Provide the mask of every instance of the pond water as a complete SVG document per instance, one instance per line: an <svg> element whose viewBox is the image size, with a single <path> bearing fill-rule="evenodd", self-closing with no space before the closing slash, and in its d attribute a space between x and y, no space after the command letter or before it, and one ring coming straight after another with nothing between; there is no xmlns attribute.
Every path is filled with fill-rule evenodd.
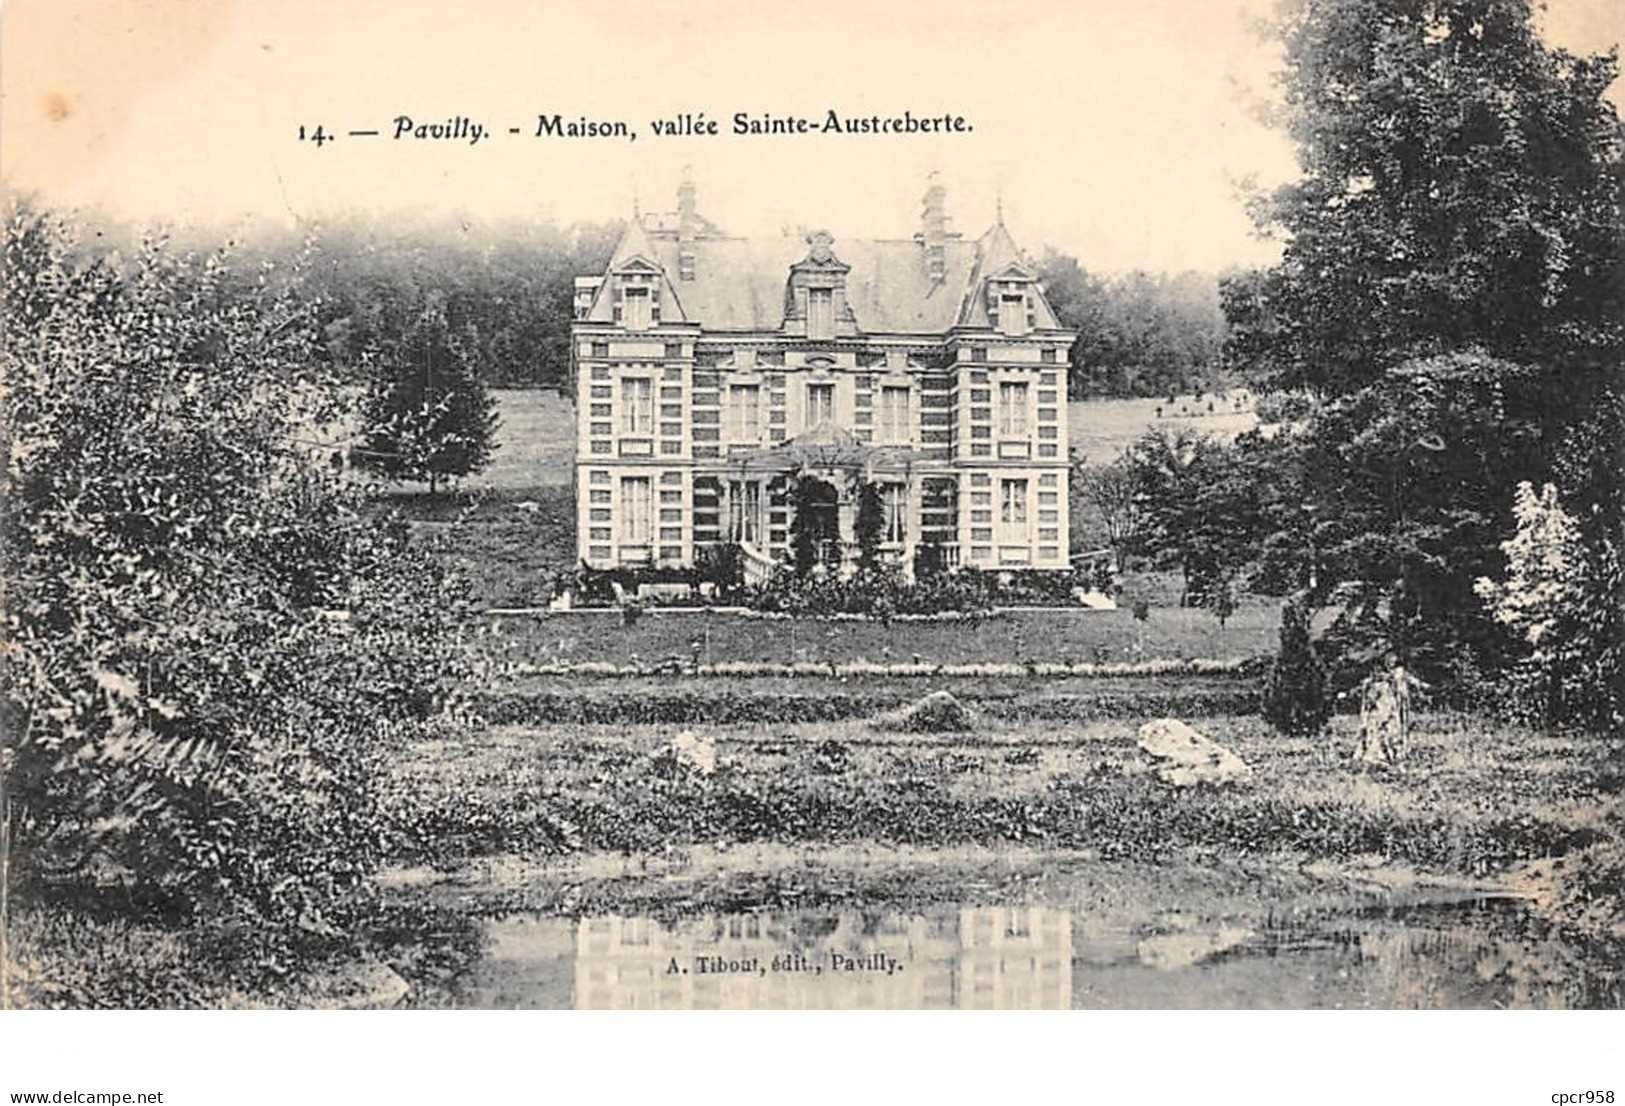
<svg viewBox="0 0 1625 1106"><path fill-rule="evenodd" d="M1477 898L1443 903L1362 909L1310 919L1217 920L1167 911L1131 921L1049 906L959 906L911 912L847 909L707 915L672 921L630 916L560 917L514 916L489 922L487 956L457 988L460 1005L485 1008L667 1009L1426 1008L1625 1006L1619 965L1588 960L1585 951L1557 939L1517 901Z"/></svg>

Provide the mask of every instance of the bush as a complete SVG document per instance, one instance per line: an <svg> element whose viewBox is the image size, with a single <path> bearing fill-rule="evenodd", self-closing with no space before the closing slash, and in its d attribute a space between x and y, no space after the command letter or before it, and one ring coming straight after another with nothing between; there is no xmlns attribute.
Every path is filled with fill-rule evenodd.
<svg viewBox="0 0 1625 1106"><path fill-rule="evenodd" d="M743 551L737 543L726 542L700 548L696 560L696 573L701 581L711 583L716 598L726 601L736 600L743 591L745 582L744 559Z"/></svg>
<svg viewBox="0 0 1625 1106"><path fill-rule="evenodd" d="M702 582L718 582L734 572L742 583L742 562L727 563L726 554L713 554L709 555L694 567L649 565L596 569L584 563L573 570L559 575L553 582L553 594L572 592L577 607L617 607L623 605L623 598L636 598L646 606L677 605L685 606L715 604L729 601L720 588L709 598L698 590ZM687 592L674 596L638 597L639 589L644 585L680 585L688 588ZM738 546L720 548L731 548L737 553Z"/></svg>
<svg viewBox="0 0 1625 1106"><path fill-rule="evenodd" d="M10 222L4 267L6 418L12 437L5 498L8 536L3 772L7 780L15 878L22 889L71 888L115 876L134 897L177 914L249 915L255 934L323 930L382 855L386 833L374 794L379 762L390 747L447 721L458 679L466 589L410 544L402 520L368 518L358 493L309 443L337 416L333 387L310 368L313 315L266 273L241 279L219 258L182 257L152 241L122 271L103 261L75 261L67 231L55 220L18 211Z"/></svg>
<svg viewBox="0 0 1625 1106"><path fill-rule="evenodd" d="M907 583L895 565L882 564L847 577L815 572L805 576L785 570L745 596L749 606L760 611L797 615L865 615L884 619L899 615L929 615L949 613L984 613L996 606L1070 606L1074 589L1102 583L1098 574L1032 569L1000 570L959 569L949 572L934 572Z"/></svg>
<svg viewBox="0 0 1625 1106"><path fill-rule="evenodd" d="M1291 600L1283 606L1280 636L1280 649L1266 677L1260 714L1278 731L1291 736L1312 736L1322 732L1332 712L1331 699L1327 692L1326 676L1310 638L1309 617L1306 606L1300 600Z"/></svg>
<svg viewBox="0 0 1625 1106"><path fill-rule="evenodd" d="M1504 579L1479 578L1474 587L1496 619L1516 638L1519 655L1507 674L1514 692L1503 699L1531 712L1530 720L1552 725L1576 724L1604 731L1619 729L1621 721L1618 705L1621 643L1609 633L1610 605L1618 602L1621 571L1611 548L1604 544L1596 556L1584 546L1579 522L1560 505L1556 487L1548 482L1539 494L1527 480L1516 489L1513 513L1517 527L1514 536L1500 545L1507 563Z"/></svg>
<svg viewBox="0 0 1625 1106"><path fill-rule="evenodd" d="M715 690L681 689L630 694L624 689L494 693L481 698L481 714L494 724L528 725L577 724L663 724L686 725L794 724L870 718L908 706L910 699L904 690L896 685L857 690L789 692L740 690L726 686ZM1103 691L1087 694L962 694L980 715L1018 722L1038 721L1081 722L1120 718L1256 714L1259 696L1253 681L1236 681L1234 686L1160 690Z"/></svg>

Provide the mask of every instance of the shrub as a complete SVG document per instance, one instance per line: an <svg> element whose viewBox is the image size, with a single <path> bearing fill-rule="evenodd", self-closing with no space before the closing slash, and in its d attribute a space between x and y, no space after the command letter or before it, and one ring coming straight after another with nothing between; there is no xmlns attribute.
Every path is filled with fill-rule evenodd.
<svg viewBox="0 0 1625 1106"><path fill-rule="evenodd" d="M849 766L850 750L846 744L833 739L826 739L815 746L811 759L811 765L814 771L821 774L839 775L845 772Z"/></svg>
<svg viewBox="0 0 1625 1106"><path fill-rule="evenodd" d="M1267 674L1263 693L1261 715L1278 731L1293 736L1312 736L1322 731L1331 714L1332 704L1326 688L1326 676L1311 640L1307 607L1297 599L1285 603L1282 612L1279 652Z"/></svg>
<svg viewBox="0 0 1625 1106"><path fill-rule="evenodd" d="M700 580L711 584L718 599L726 601L735 599L743 592L745 580L743 550L736 542L726 542L700 548L696 560L696 572Z"/></svg>
<svg viewBox="0 0 1625 1106"><path fill-rule="evenodd" d="M1618 696L1619 645L1596 631L1618 589L1602 582L1613 576L1617 581L1618 565L1599 572L1582 541L1579 522L1560 505L1556 487L1548 482L1538 495L1528 481L1519 484L1514 500L1515 535L1500 546L1508 562L1504 580L1478 579L1474 588L1497 620L1515 636L1522 651L1510 674L1516 691L1505 699L1531 707L1537 720L1549 725L1576 722L1606 729L1619 726L1618 710L1609 698Z"/></svg>
<svg viewBox="0 0 1625 1106"><path fill-rule="evenodd" d="M321 930L381 856L386 833L373 790L386 749L446 720L461 667L465 587L411 545L402 520L369 518L357 491L309 444L336 414L334 389L310 367L313 314L267 274L239 279L221 257L183 257L152 241L121 271L105 261L75 261L67 231L55 220L19 211L9 224L4 270L6 418L12 437L6 491L8 550L3 748L15 876L22 887L83 886L114 873L134 896L179 914L251 915L255 934Z"/></svg>
<svg viewBox="0 0 1625 1106"><path fill-rule="evenodd" d="M874 571L879 562L879 548L884 521L884 509L879 485L871 481L865 481L860 485L854 529L858 550L858 564L860 572Z"/></svg>
<svg viewBox="0 0 1625 1106"><path fill-rule="evenodd" d="M913 560L913 571L916 582L921 582L946 573L948 569L945 549L936 542L927 541L919 544L916 548Z"/></svg>
<svg viewBox="0 0 1625 1106"><path fill-rule="evenodd" d="M908 706L904 692L895 687L853 691L755 692L725 687L717 690L680 689L629 694L623 689L493 693L481 698L481 714L494 724L534 725L575 723L592 724L664 724L685 725L794 724L867 718ZM1257 687L1248 680L1235 686L1097 692L1092 694L992 695L965 696L981 714L1009 720L1082 722L1109 719L1258 713Z"/></svg>

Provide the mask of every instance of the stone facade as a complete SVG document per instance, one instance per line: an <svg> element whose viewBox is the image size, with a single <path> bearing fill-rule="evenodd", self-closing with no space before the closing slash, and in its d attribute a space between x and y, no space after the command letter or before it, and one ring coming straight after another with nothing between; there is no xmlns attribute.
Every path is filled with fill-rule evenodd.
<svg viewBox="0 0 1625 1106"><path fill-rule="evenodd" d="M1000 221L973 243L950 231L940 184L925 193L920 230L912 238L842 241L823 231L765 240L728 237L697 211L694 185L684 182L675 214L632 219L604 275L578 278L572 335L577 401L578 556L593 567L691 564L706 545L738 541L751 564L766 566L790 553L792 501L803 504L830 564L852 563L858 483L878 483L884 507L882 554L909 566L923 544L947 566L1065 568L1068 563L1067 355L1075 334L1060 326L1029 264ZM793 497L797 480L819 480L813 494Z"/></svg>

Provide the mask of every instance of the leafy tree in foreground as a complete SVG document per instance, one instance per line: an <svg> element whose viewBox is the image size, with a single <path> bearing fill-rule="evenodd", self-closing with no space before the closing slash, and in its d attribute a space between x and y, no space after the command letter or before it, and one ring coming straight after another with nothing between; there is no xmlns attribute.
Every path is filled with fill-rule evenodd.
<svg viewBox="0 0 1625 1106"><path fill-rule="evenodd" d="M1625 240L1620 236L1623 131L1604 93L1617 73L1614 57L1578 57L1541 42L1527 0L1285 0L1274 27L1285 49L1279 114L1298 149L1302 178L1254 201L1259 226L1284 240L1280 265L1230 282L1224 294L1231 327L1227 358L1283 387L1307 389L1330 401L1312 420L1302 455L1303 519L1280 517L1266 548L1278 554L1307 539L1296 559L1320 567L1319 594L1340 612L1330 635L1346 673L1393 649L1406 665L1454 687L1473 672L1492 676L1515 658L1473 591L1473 581L1498 569L1498 546L1512 528L1507 509L1519 481L1554 482L1579 523L1592 587L1586 609L1618 612L1617 566L1625 532L1624 472L1618 447L1619 367L1625 348ZM1599 665L1616 656L1622 617L1609 612L1593 638Z"/></svg>
<svg viewBox="0 0 1625 1106"><path fill-rule="evenodd" d="M71 239L61 223L24 209L10 214L3 263L5 414L11 437L5 496L8 533L3 770L18 889L87 885L113 872L133 896L181 913L257 918L254 934L326 931L343 919L349 893L380 858L386 833L376 794L382 750L423 730L444 705L458 661L460 585L408 545L404 525L371 521L353 491L305 445L315 427L336 417L330 383L311 374L311 311L287 294L227 292L227 259L183 256L151 241L126 265L70 260Z"/></svg>
<svg viewBox="0 0 1625 1106"><path fill-rule="evenodd" d="M1314 516L1314 553L1322 575L1322 597L1339 612L1327 642L1335 645L1334 672L1340 690L1353 686L1372 663L1391 650L1430 681L1459 679L1464 671L1494 671L1505 658L1504 640L1473 590L1474 581L1498 568L1506 508L1520 474L1536 469L1541 443L1539 374L1480 354L1419 360L1393 369L1377 384L1332 403L1317 414L1301 444L1302 488ZM1283 553L1289 544L1269 547Z"/></svg>
<svg viewBox="0 0 1625 1106"><path fill-rule="evenodd" d="M364 412L365 448L360 455L365 466L391 479L427 483L433 495L440 481L478 473L488 464L497 446L495 435L499 422L497 400L487 392L466 357L465 345L449 333L442 312L432 308L424 312L399 340L389 344L376 362L373 383Z"/></svg>
<svg viewBox="0 0 1625 1106"><path fill-rule="evenodd" d="M1339 395L1373 383L1397 360L1473 347L1510 361L1541 366L1564 380L1552 406L1584 410L1620 348L1625 309L1620 237L1621 129L1605 93L1617 72L1613 56L1579 57L1540 42L1527 0L1285 0L1273 28L1285 48L1279 116L1296 146L1303 177L1253 201L1259 229L1284 237L1283 261L1271 271L1234 280L1224 293L1233 330L1231 356L1283 386Z"/></svg>

